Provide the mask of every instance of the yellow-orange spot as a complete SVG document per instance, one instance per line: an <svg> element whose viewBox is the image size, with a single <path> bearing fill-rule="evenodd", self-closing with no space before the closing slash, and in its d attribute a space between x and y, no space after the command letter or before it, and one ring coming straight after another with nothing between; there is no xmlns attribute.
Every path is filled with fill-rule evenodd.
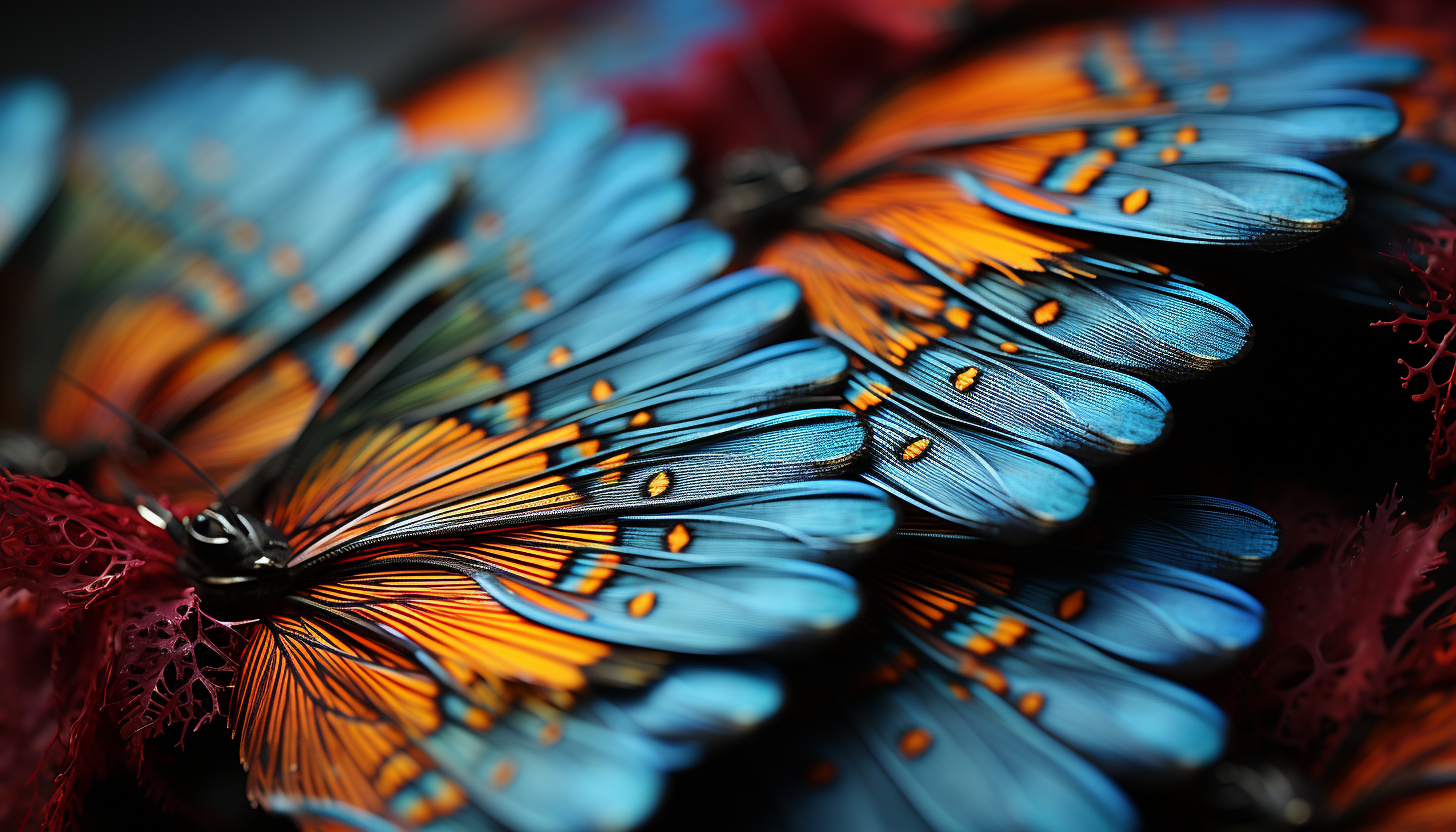
<svg viewBox="0 0 1456 832"><path fill-rule="evenodd" d="M559 614L579 620L585 620L589 617L585 612L552 596L547 595L530 588L518 582L506 579L501 579L501 583L531 602Z"/></svg>
<svg viewBox="0 0 1456 832"><path fill-rule="evenodd" d="M1080 587L1066 594L1058 601L1057 614L1063 620L1070 620L1081 614L1086 608L1086 591Z"/></svg>
<svg viewBox="0 0 1456 832"><path fill-rule="evenodd" d="M1206 92L1206 97L1209 102L1220 107L1225 104L1230 100L1231 94L1231 90L1228 84L1223 82L1217 82L1210 85Z"/></svg>
<svg viewBox="0 0 1456 832"><path fill-rule="evenodd" d="M561 366L571 360L571 351L563 345L559 345L552 349L548 356L548 363L552 366Z"/></svg>
<svg viewBox="0 0 1456 832"><path fill-rule="evenodd" d="M613 396L614 390L610 383L603 379L599 379L592 384L590 394L594 401L601 402Z"/></svg>
<svg viewBox="0 0 1456 832"><path fill-rule="evenodd" d="M837 778L838 770L834 764L828 761L818 761L809 766L805 774L805 779L808 785L816 787L821 787L829 784Z"/></svg>
<svg viewBox="0 0 1456 832"><path fill-rule="evenodd" d="M419 777L422 771L420 763L406 752L398 752L386 760L381 766L375 780L375 787L386 797L394 795L405 784Z"/></svg>
<svg viewBox="0 0 1456 832"><path fill-rule="evenodd" d="M518 350L523 348L529 344L529 333L522 333L511 338L506 342L508 347L514 350Z"/></svg>
<svg viewBox="0 0 1456 832"><path fill-rule="evenodd" d="M576 445L577 452L583 457L591 456L597 453L600 449L600 441L595 439L582 441Z"/></svg>
<svg viewBox="0 0 1456 832"><path fill-rule="evenodd" d="M1015 354L1021 350L1016 344L1009 342L1002 342L998 347L1004 352L1010 354Z"/></svg>
<svg viewBox="0 0 1456 832"><path fill-rule="evenodd" d="M870 407L881 403L883 400L867 389L863 389L851 400L851 404L860 410L866 410Z"/></svg>
<svg viewBox="0 0 1456 832"><path fill-rule="evenodd" d="M544 724L538 733L538 740L542 746L550 746L559 742L563 735L563 730L559 722L552 721Z"/></svg>
<svg viewBox="0 0 1456 832"><path fill-rule="evenodd" d="M465 711L462 721L469 727L478 731L483 731L489 729L493 723L493 719L489 713L483 709L476 707L471 707Z"/></svg>
<svg viewBox="0 0 1456 832"><path fill-rule="evenodd" d="M1166 164L1171 164L1177 162L1181 157L1182 151L1175 147L1169 146L1162 149L1159 154L1159 160Z"/></svg>
<svg viewBox="0 0 1456 832"><path fill-rule="evenodd" d="M979 369L971 367L964 370L957 375L954 380L954 386L959 391L964 391L973 385L976 381L979 375Z"/></svg>
<svg viewBox="0 0 1456 832"><path fill-rule="evenodd" d="M957 306L948 308L944 314L945 319L955 327L963 329L969 325L972 319L972 313L966 308Z"/></svg>
<svg viewBox="0 0 1456 832"><path fill-rule="evenodd" d="M1146 188L1139 188L1126 195L1121 202L1121 206L1124 213L1131 214L1138 212L1146 206L1150 200L1150 191Z"/></svg>
<svg viewBox="0 0 1456 832"><path fill-rule="evenodd" d="M1435 176L1435 166L1429 161L1419 160L1406 167L1402 174L1402 178L1408 183L1416 185L1427 185Z"/></svg>
<svg viewBox="0 0 1456 832"><path fill-rule="evenodd" d="M261 234L257 225L251 221L244 219L235 219L228 223L225 233L226 239L230 247L236 252L243 253L252 251L261 241Z"/></svg>
<svg viewBox="0 0 1456 832"><path fill-rule="evenodd" d="M1045 326L1055 321L1060 313L1061 309L1058 301L1054 300L1049 300L1034 308L1032 316L1033 322L1038 325Z"/></svg>
<svg viewBox="0 0 1456 832"><path fill-rule="evenodd" d="M466 801L466 793L458 784L452 781L445 781L445 783L433 797L432 803L437 816L447 816L460 808Z"/></svg>
<svg viewBox="0 0 1456 832"><path fill-rule="evenodd" d="M424 799L420 798L412 801L402 815L403 819L413 826L420 826L433 819L435 815L431 807Z"/></svg>
<svg viewBox="0 0 1456 832"><path fill-rule="evenodd" d="M1013 646L1019 639L1025 635L1028 629L1026 624L1018 619L1006 616L999 619L990 637L993 641L1002 646L1007 647Z"/></svg>
<svg viewBox="0 0 1456 832"><path fill-rule="evenodd" d="M684 524L678 522L666 536L666 544L669 551L673 553L679 553L691 542L691 536Z"/></svg>
<svg viewBox="0 0 1456 832"><path fill-rule="evenodd" d="M292 245L281 244L272 249L268 257L269 266L279 277L292 278L300 274L303 268L302 254Z"/></svg>
<svg viewBox="0 0 1456 832"><path fill-rule="evenodd" d="M1145 265L1161 274L1166 275L1171 274L1171 268L1163 265L1149 262Z"/></svg>
<svg viewBox="0 0 1456 832"><path fill-rule="evenodd" d="M957 699L961 701L967 701L970 697L970 691L963 684L956 682L950 682L947 686L952 695Z"/></svg>
<svg viewBox="0 0 1456 832"><path fill-rule="evenodd" d="M918 727L909 729L901 735L898 745L900 753L909 760L920 756L928 750L933 740L932 735L926 730Z"/></svg>
<svg viewBox="0 0 1456 832"><path fill-rule="evenodd" d="M521 296L521 303L527 310L535 312L543 310L549 306L550 300L548 296L542 291L535 287L531 287L523 292Z"/></svg>
<svg viewBox="0 0 1456 832"><path fill-rule="evenodd" d="M331 351L331 358L335 366L342 368L352 367L358 356L358 350L354 344L346 341L336 344Z"/></svg>
<svg viewBox="0 0 1456 832"><path fill-rule="evenodd" d="M670 477L666 471L660 471L652 477L648 484L647 489L649 495L656 498L666 492L671 483Z"/></svg>
<svg viewBox="0 0 1456 832"><path fill-rule="evenodd" d="M1135 145L1139 138L1139 134L1136 128L1129 126L1123 126L1116 129L1112 136L1112 142L1114 146L1121 148L1129 148Z"/></svg>
<svg viewBox="0 0 1456 832"><path fill-rule="evenodd" d="M1025 694L1020 698L1017 704L1017 708L1025 715L1029 717L1034 717L1043 709L1045 702L1045 695L1041 693L1032 691Z"/></svg>
<svg viewBox="0 0 1456 832"><path fill-rule="evenodd" d="M628 604L628 612L633 617L640 618L645 616L651 612L655 605L656 599L656 592L648 591L640 594L632 598Z"/></svg>
<svg viewBox="0 0 1456 832"><path fill-rule="evenodd" d="M1115 154L1106 148L1102 148L1095 152L1091 160L1083 164L1067 181L1063 188L1065 192L1073 194L1080 194L1086 191L1105 171L1116 159Z"/></svg>
<svg viewBox="0 0 1456 832"><path fill-rule="evenodd" d="M996 650L997 646L995 642L983 635L978 633L970 637L966 643L966 648L977 655L986 655Z"/></svg>
<svg viewBox="0 0 1456 832"><path fill-rule="evenodd" d="M902 460L907 462L912 461L920 456L931 444L931 439L922 437L915 440L908 444L902 452Z"/></svg>
<svg viewBox="0 0 1456 832"><path fill-rule="evenodd" d="M648 424L651 420L651 414L646 411L640 411L629 418L629 426L638 427Z"/></svg>
<svg viewBox="0 0 1456 832"><path fill-rule="evenodd" d="M997 695L1004 695L1009 687L1005 677L998 671L991 668L980 668L976 673L975 677L978 682Z"/></svg>
<svg viewBox="0 0 1456 832"><path fill-rule="evenodd" d="M490 774L490 782L492 787L498 790L506 787L514 780L517 771L515 763L508 759L503 759L494 766Z"/></svg>
<svg viewBox="0 0 1456 832"><path fill-rule="evenodd" d="M290 288L287 295L290 304L297 310L304 312L312 310L317 302L317 295L313 288L305 283L299 283Z"/></svg>
<svg viewBox="0 0 1456 832"><path fill-rule="evenodd" d="M1183 125L1175 134L1175 141L1182 144L1191 144L1199 141L1199 131L1194 125Z"/></svg>

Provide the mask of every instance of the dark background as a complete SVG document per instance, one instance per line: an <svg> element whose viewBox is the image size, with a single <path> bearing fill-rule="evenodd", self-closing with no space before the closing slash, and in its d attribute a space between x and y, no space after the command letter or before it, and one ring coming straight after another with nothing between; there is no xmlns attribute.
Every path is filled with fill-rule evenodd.
<svg viewBox="0 0 1456 832"><path fill-rule="evenodd" d="M1398 484L1409 510L1429 507L1422 442L1429 433L1430 406L1414 404L1398 384L1402 337L1368 325L1389 313L1332 301L1279 278L1301 268L1298 257L1264 258L1183 251L1157 259L1208 283L1251 315L1258 336L1252 353L1238 366L1197 382L1162 387L1175 406L1173 434L1158 451L1097 474L1104 491L1202 492L1237 498L1263 506L1316 493L1353 512L1366 511ZM261 54L293 60L320 74L351 73L369 80L387 100L401 94L416 80L483 42L481 12L459 0L269 0L222 4L187 2L111 3L66 1L0 5L0 79L39 72L63 84L78 116L108 96L143 82L181 59L204 52L232 56ZM84 829L229 830L289 829L290 824L247 807L234 741L219 723L187 738L187 748L159 761L178 797L198 810L193 815L164 813L137 788L131 772L116 772L96 784L87 805ZM730 828L759 811L740 751L685 777L654 828Z"/></svg>

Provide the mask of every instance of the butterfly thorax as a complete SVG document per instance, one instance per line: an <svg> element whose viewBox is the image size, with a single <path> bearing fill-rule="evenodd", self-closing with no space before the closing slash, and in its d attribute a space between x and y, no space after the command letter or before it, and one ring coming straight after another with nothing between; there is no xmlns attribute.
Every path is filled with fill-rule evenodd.
<svg viewBox="0 0 1456 832"><path fill-rule="evenodd" d="M721 227L746 231L751 234L780 223L800 207L810 193L813 182L809 169L788 153L768 148L757 147L737 151L722 164L721 181L708 208L710 219Z"/></svg>
<svg viewBox="0 0 1456 832"><path fill-rule="evenodd" d="M288 543L273 527L245 512L215 502L211 507L183 521L185 553L179 564L181 571L193 580L204 607L211 616L228 622L255 618L267 612L285 590L288 573L287 564L290 554Z"/></svg>

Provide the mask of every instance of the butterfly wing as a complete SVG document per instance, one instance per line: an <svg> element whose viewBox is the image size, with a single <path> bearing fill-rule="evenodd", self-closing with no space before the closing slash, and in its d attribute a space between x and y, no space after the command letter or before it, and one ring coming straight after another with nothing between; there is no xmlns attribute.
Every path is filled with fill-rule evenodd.
<svg viewBox="0 0 1456 832"><path fill-rule="evenodd" d="M0 182L5 183L0 189L0 262L4 261L34 223L54 193L61 162L62 139L66 118L67 106L63 93L51 83L41 80L23 80L0 85Z"/></svg>

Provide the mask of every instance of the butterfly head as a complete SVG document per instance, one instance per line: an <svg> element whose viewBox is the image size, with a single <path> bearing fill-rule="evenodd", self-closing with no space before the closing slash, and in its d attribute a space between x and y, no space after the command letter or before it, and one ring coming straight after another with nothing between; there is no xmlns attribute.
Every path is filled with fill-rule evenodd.
<svg viewBox="0 0 1456 832"><path fill-rule="evenodd" d="M284 584L290 552L288 544L276 530L261 520L235 508L215 504L183 522L185 554L179 565L182 571L194 580L210 614L226 619L248 618L261 613L278 595Z"/></svg>
<svg viewBox="0 0 1456 832"><path fill-rule="evenodd" d="M724 228L761 225L771 220L792 212L809 193L813 180L809 169L791 155L781 151L759 147L741 150L729 156L723 163L721 174L722 181L709 207L710 218Z"/></svg>

